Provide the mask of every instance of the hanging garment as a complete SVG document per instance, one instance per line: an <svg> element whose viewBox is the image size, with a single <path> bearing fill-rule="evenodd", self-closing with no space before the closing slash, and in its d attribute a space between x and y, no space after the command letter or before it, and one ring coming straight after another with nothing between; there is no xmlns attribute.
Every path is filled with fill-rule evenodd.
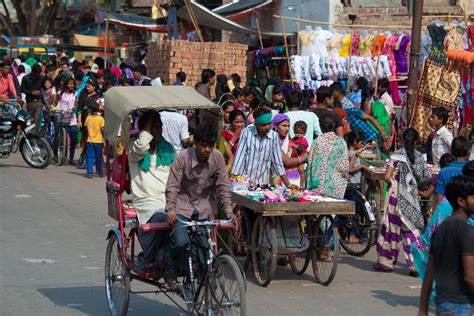
<svg viewBox="0 0 474 316"><path fill-rule="evenodd" d="M353 33L352 37L351 46L351 56L359 56L359 50L360 34L356 33Z"/></svg>
<svg viewBox="0 0 474 316"><path fill-rule="evenodd" d="M452 27L446 36L444 40L444 45L446 49L447 50L451 49L458 50L466 50L469 48L468 41L467 30L463 28L460 26L455 26L457 27Z"/></svg>
<svg viewBox="0 0 474 316"><path fill-rule="evenodd" d="M330 52L331 57L339 57L339 50L342 45L342 41L344 38L344 36L340 33L338 33L332 37L328 42L328 44Z"/></svg>
<svg viewBox="0 0 474 316"><path fill-rule="evenodd" d="M329 39L333 37L332 33L326 30L321 30L316 32L315 33L311 39L312 44L314 48L315 53L320 56L323 57L328 57L329 55L326 44Z"/></svg>
<svg viewBox="0 0 474 316"><path fill-rule="evenodd" d="M372 49L374 45L375 40L375 36L372 34L367 34L367 36L360 39L359 46L359 53L361 57L368 57L372 56Z"/></svg>
<svg viewBox="0 0 474 316"><path fill-rule="evenodd" d="M444 45L444 40L447 34L444 28L435 24L432 24L427 26L431 39L432 44L429 53L429 58L433 59L433 60L443 64L446 63L446 53Z"/></svg>
<svg viewBox="0 0 474 316"><path fill-rule="evenodd" d="M421 70L423 63L424 59L428 58L431 44L431 37L425 34L424 34L422 38L421 49L421 53L419 67Z"/></svg>
<svg viewBox="0 0 474 316"><path fill-rule="evenodd" d="M374 46L372 52L373 56L378 56L376 55L382 54L382 51L385 44L386 38L387 37L383 34L378 34L376 38L375 37Z"/></svg>
<svg viewBox="0 0 474 316"><path fill-rule="evenodd" d="M313 31L299 31L299 36L301 40L302 48L301 52L301 56L310 56L315 53L314 47L312 44L312 38L315 32Z"/></svg>
<svg viewBox="0 0 474 316"><path fill-rule="evenodd" d="M352 40L352 36L351 34L347 34L342 41L342 45L339 50L339 55L342 57L348 57L350 53L350 49Z"/></svg>
<svg viewBox="0 0 474 316"><path fill-rule="evenodd" d="M391 74L392 74L392 78L397 79L397 67L395 57L395 48L398 41L398 36L394 35L390 35L385 42L384 51L385 54L388 58L390 70ZM390 81L390 88L392 97L395 104L400 105L401 101L399 96L398 81Z"/></svg>
<svg viewBox="0 0 474 316"><path fill-rule="evenodd" d="M403 35L399 41L395 51L395 57L397 69L397 75L400 76L407 76L408 74L408 62L407 55L408 51L407 51L409 43L410 43L410 36L406 35Z"/></svg>

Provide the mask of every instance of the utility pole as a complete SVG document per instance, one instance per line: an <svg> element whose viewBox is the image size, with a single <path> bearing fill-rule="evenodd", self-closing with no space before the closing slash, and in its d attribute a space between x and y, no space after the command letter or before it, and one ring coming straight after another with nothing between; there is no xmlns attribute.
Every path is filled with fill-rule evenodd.
<svg viewBox="0 0 474 316"><path fill-rule="evenodd" d="M416 100L419 77L419 62L420 56L421 38L421 34L423 11L423 0L412 0L413 6L412 30L412 34L408 75L407 107L408 122L410 123L413 111L414 105Z"/></svg>
<svg viewBox="0 0 474 316"><path fill-rule="evenodd" d="M37 0L31 0L30 5L30 18L29 31L29 35L32 36L36 35L36 14Z"/></svg>

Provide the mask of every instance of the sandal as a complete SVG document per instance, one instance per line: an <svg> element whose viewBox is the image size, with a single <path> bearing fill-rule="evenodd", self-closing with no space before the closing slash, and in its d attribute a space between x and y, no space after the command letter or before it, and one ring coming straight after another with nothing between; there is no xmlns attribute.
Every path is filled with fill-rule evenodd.
<svg viewBox="0 0 474 316"><path fill-rule="evenodd" d="M390 269L385 269L379 266L379 264L374 264L373 267L374 271L379 272L386 273L390 273L394 270Z"/></svg>

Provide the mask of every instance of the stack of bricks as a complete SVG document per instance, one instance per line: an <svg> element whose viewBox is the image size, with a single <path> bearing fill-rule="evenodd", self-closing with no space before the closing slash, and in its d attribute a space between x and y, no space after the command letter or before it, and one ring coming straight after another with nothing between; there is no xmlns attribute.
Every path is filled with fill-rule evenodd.
<svg viewBox="0 0 474 316"><path fill-rule="evenodd" d="M203 69L212 69L218 74L226 74L229 78L231 74L236 73L240 75L244 85L247 71L247 54L248 46L243 44L223 42L206 42L204 43L179 40L168 40L150 43L148 50L146 59L147 71L149 77L154 78L159 76L164 84L173 84L176 79L176 73L183 70L187 75L186 85L194 86L201 81L201 73Z"/></svg>

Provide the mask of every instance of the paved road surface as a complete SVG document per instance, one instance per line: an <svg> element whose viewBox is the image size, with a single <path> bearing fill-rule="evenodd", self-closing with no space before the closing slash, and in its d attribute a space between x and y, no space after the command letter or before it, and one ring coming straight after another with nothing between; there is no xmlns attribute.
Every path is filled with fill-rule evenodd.
<svg viewBox="0 0 474 316"><path fill-rule="evenodd" d="M107 216L105 179L86 179L83 171L71 166L51 166L45 170L30 169L21 159L19 155L0 161L0 315L108 315L103 284L103 270L106 245L105 238L114 221ZM289 267L278 267L276 278L267 289L255 285L252 273L247 273L248 283L247 300L249 315L401 315L416 315L419 290L419 280L407 276L408 269L400 264L392 274L373 273L371 267L374 261L374 251L362 259L342 253L336 278L328 288L314 283L312 272L299 276L292 274ZM131 295L129 315L179 315L180 311L164 297L151 295ZM132 288L143 289L148 288L137 282L132 282Z"/></svg>

